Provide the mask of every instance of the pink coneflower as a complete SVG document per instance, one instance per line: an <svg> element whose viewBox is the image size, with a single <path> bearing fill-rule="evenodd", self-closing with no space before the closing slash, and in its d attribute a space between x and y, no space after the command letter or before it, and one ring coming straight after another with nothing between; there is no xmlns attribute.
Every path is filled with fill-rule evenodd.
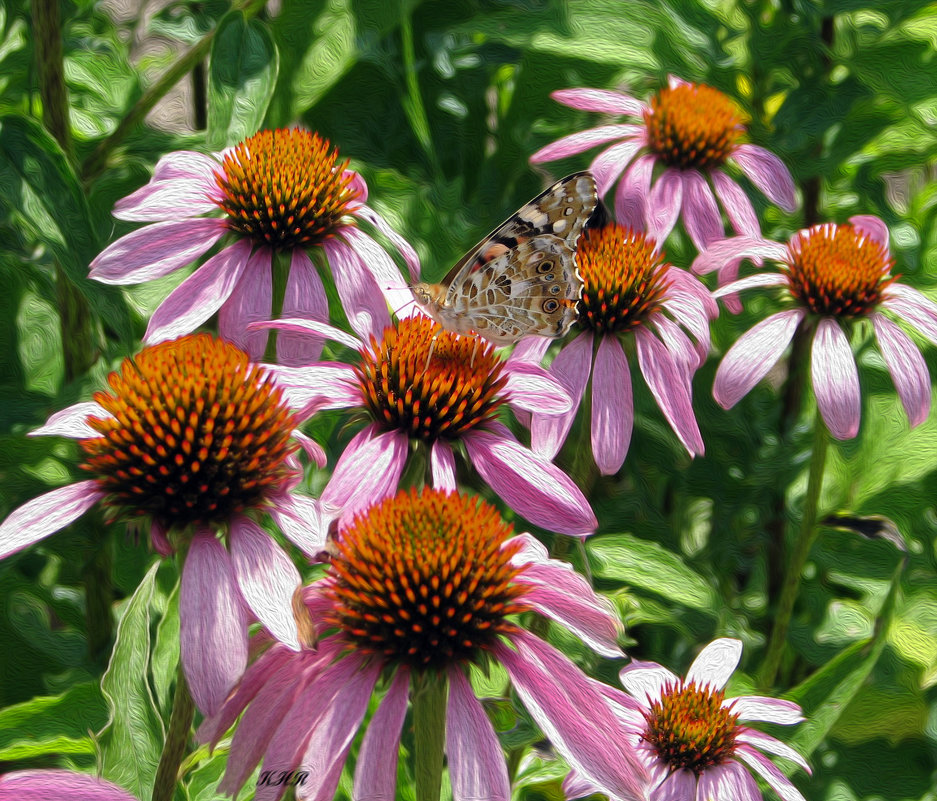
<svg viewBox="0 0 937 801"><path fill-rule="evenodd" d="M92 776L64 770L25 770L10 772L0 777L0 801L49 801L49 799L67 799L71 801L136 801L135 797L127 791L109 782Z"/></svg>
<svg viewBox="0 0 937 801"><path fill-rule="evenodd" d="M303 368L277 368L277 376L295 405L311 411L330 407L364 411L370 422L357 433L345 449L319 499L324 525L341 515L346 520L375 501L396 492L413 442L426 460L433 487L456 489L456 448L463 450L483 480L513 509L537 526L577 536L591 533L597 524L589 504L577 486L557 467L518 442L505 425L497 420L498 409L506 402L530 412L551 409L560 414L569 408L569 396L545 371L535 365L497 358L492 345L477 337L460 335L445 330L423 315L402 320L385 330L380 341L372 337L370 347L324 325L299 321L280 321L269 325L281 330L327 334L361 353L359 364L322 363Z"/></svg>
<svg viewBox="0 0 937 801"><path fill-rule="evenodd" d="M233 740L221 791L235 794L264 757L263 771L307 771L305 780L295 786L298 799L332 798L350 747L379 679L387 691L370 721L357 758L354 798L394 799L401 731L408 706L408 694L448 681L444 739L454 801L508 801L510 790L504 756L493 728L469 681L470 671L498 661L507 671L516 693L551 743L579 772L625 799L645 798L644 777L625 729L598 687L557 649L522 628L515 615L532 610L563 624L603 656L622 656L617 646L618 624L607 605L569 565L549 558L544 547L528 534L515 535L493 507L470 497L426 488L397 494L361 514L337 536L327 575L306 590L306 605L324 633L315 650L292 652L276 643L255 662L217 715L206 723L199 735L215 743L243 711ZM256 801L278 799L284 788L260 784Z"/></svg>
<svg viewBox="0 0 937 801"><path fill-rule="evenodd" d="M736 270L741 259L770 259L780 264L780 272L756 274L722 286L713 296L729 295L753 287L783 287L794 307L769 316L740 337L723 358L715 376L714 397L726 409L736 404L768 371L783 354L799 325L815 327L811 357L812 384L823 421L836 439L854 438L859 429L861 400L857 366L844 328L858 320L870 319L881 352L912 427L925 420L930 410L931 386L925 360L912 340L879 310L888 310L937 344L937 306L914 288L897 283L890 273L892 267L887 228L878 217L859 214L844 225L824 224L796 232L786 244L744 237L721 241L695 259L693 269L699 272Z"/></svg>
<svg viewBox="0 0 937 801"><path fill-rule="evenodd" d="M300 418L285 404L276 382L234 345L201 333L146 348L109 376L110 392L96 392L94 402L79 403L55 415L35 433L77 438L86 456L82 468L94 477L50 492L21 506L0 525L0 559L65 527L101 501L110 515L146 524L154 547L163 557L180 548L186 554L181 581L180 610L182 659L196 704L206 713L215 710L246 665L248 616L255 615L275 636L295 649L300 647L297 628L291 602L301 579L289 557L257 522L259 513L268 512L286 535L309 555L320 553L325 539L316 539L317 518L312 499L292 493L302 474L294 453L300 443L321 464L325 453L295 429Z"/></svg>
<svg viewBox="0 0 937 801"><path fill-rule="evenodd" d="M635 229L645 230L662 243L672 230L681 211L687 232L698 251L725 234L716 197L720 202L734 230L748 236L760 236L760 228L752 204L740 186L724 170L731 159L761 192L782 208L792 212L796 207L793 180L779 158L761 147L740 141L745 132L741 113L728 97L710 86L689 83L671 76L668 87L660 91L648 104L620 92L584 88L555 91L551 96L559 102L576 109L644 118L642 124L608 124L566 136L537 151L529 160L538 163L564 158L608 142L617 142L595 157L589 168L596 179L599 195L603 196L630 163L615 196L616 220ZM651 187L655 164L661 164L662 170Z"/></svg>
<svg viewBox="0 0 937 801"><path fill-rule="evenodd" d="M805 801L801 793L761 751L786 758L811 773L809 765L794 749L774 737L740 724L739 720L789 725L803 721L800 707L793 702L761 696L725 697L724 687L740 661L742 645L739 640L724 638L712 641L697 656L683 680L657 663L634 661L619 672L622 684L638 703L637 710L629 696L618 696L611 687L606 692L608 699L628 699L617 706L618 716L631 727L630 742L634 743L651 779L649 801L761 801L763 795L743 763L754 769L784 801ZM563 786L568 799L595 793L597 785L574 771Z"/></svg>
<svg viewBox="0 0 937 801"><path fill-rule="evenodd" d="M561 349L549 369L573 398L573 406L566 414L551 416L534 414L531 422L532 448L551 459L563 444L591 378L591 438L594 461L602 474L614 474L621 466L629 448L634 418L631 370L624 346L633 347L641 372L658 404L680 440L691 454L703 454L704 448L692 406L691 377L709 350L709 319L716 311L707 289L690 274L668 264L652 238L615 224L585 232L577 253L577 264L584 282L580 306L580 326L585 329ZM528 349L528 356L539 357L548 342L540 341L540 350ZM696 347L687 332L696 340Z"/></svg>
<svg viewBox="0 0 937 801"><path fill-rule="evenodd" d="M290 266L281 315L327 321L328 311L325 289L307 250L321 247L353 330L364 336L379 332L390 322L385 297L396 309L413 298L395 263L377 242L356 225L361 219L386 236L408 264L412 280L418 277L419 263L414 250L366 205L367 185L318 134L296 129L259 132L219 157L183 151L160 158L150 183L118 202L113 213L120 219L153 223L111 243L91 264L91 277L110 284L132 284L157 278L194 262L227 234L230 241L222 250L202 264L168 296L152 315L145 338L149 344L188 333L219 311L219 332L258 360L263 354L268 333L245 334L248 322L272 318L272 259L277 252L289 254ZM321 341L287 336L277 343L280 363L303 364L319 356Z"/></svg>

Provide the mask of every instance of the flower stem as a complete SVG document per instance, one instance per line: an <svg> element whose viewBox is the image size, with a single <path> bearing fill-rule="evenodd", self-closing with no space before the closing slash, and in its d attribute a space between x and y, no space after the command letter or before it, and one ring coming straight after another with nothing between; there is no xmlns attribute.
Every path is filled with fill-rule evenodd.
<svg viewBox="0 0 937 801"><path fill-rule="evenodd" d="M188 688L181 661L177 669L177 678L172 710L166 739L157 769L151 801L169 801L173 798L178 780L179 769L184 757L195 712L194 703Z"/></svg>
<svg viewBox="0 0 937 801"><path fill-rule="evenodd" d="M767 689L773 685L780 665L795 604L799 592L803 570L818 533L817 523L817 511L828 446L828 436L818 412L815 424L814 444L802 519L797 539L787 568L778 603L764 661L761 669L760 686Z"/></svg>
<svg viewBox="0 0 937 801"><path fill-rule="evenodd" d="M446 724L446 705L448 689L448 681L446 675L426 673L416 682L412 700L414 735L414 766L416 801L440 801Z"/></svg>

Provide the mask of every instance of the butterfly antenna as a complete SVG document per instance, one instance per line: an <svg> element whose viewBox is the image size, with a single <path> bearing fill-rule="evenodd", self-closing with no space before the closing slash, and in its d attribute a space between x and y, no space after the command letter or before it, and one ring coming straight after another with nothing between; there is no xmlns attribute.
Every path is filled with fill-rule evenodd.
<svg viewBox="0 0 937 801"><path fill-rule="evenodd" d="M416 303L415 297L411 299L398 308L393 310L393 314L395 317L399 317L400 312L407 308L409 306ZM407 284L408 288L412 289L413 284Z"/></svg>

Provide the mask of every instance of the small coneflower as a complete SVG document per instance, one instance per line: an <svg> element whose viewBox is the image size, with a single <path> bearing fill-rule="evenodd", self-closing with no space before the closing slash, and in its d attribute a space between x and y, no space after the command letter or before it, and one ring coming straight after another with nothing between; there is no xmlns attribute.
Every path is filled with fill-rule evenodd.
<svg viewBox="0 0 937 801"><path fill-rule="evenodd" d="M704 447L692 407L691 378L709 350L709 320L716 310L708 291L695 277L667 263L654 240L642 233L616 224L586 231L577 251L577 264L584 282L579 318L582 331L557 354L549 369L573 399L573 406L566 414L551 416L534 414L531 421L532 449L552 458L563 444L591 376L591 438L594 461L602 474L613 474L621 467L630 444L634 413L630 366L624 346L632 342L640 370L668 422L690 454L703 454ZM540 357L547 341L525 346L526 357Z"/></svg>
<svg viewBox="0 0 937 801"><path fill-rule="evenodd" d="M754 779L742 763L755 770L784 801L804 801L803 796L762 751L788 759L810 773L810 767L797 751L774 737L744 725L739 721L761 721L788 726L804 720L799 706L789 701L759 696L725 697L724 687L740 661L742 646L739 640L723 638L708 644L693 662L684 680L656 663L633 661L620 672L621 682L638 706L628 697L608 689L607 698L628 698L618 706L619 717L631 727L630 741L634 743L651 779L649 801L761 801L762 795ZM599 788L575 771L563 785L568 799L588 795Z"/></svg>
<svg viewBox="0 0 937 801"><path fill-rule="evenodd" d="M306 589L305 601L322 634L315 650L290 651L278 643L261 655L217 715L207 721L199 735L214 744L243 712L232 741L222 792L237 793L262 758L263 770L308 772L296 791L298 799L332 798L353 739L379 682L386 690L366 729L357 758L353 797L394 799L401 732L408 707L408 692L447 682L444 743L454 801L511 798L505 758L495 732L471 685L470 672L496 662L504 667L519 698L558 752L580 773L624 799L643 799L645 778L626 730L596 681L588 678L560 651L522 628L518 615L531 610L570 628L597 652L610 657L621 656L617 643L619 625L606 604L569 565L549 558L544 547L528 534L516 535L489 504L467 496L427 488L402 492L368 509L338 533L326 576ZM278 799L284 787L257 786L257 801Z"/></svg>
<svg viewBox="0 0 937 801"><path fill-rule="evenodd" d="M389 321L387 301L396 309L412 299L406 283L390 255L356 224L362 220L386 236L407 263L412 280L419 275L419 263L414 250L367 204L367 188L362 178L339 160L338 151L317 134L298 129L263 130L217 157L182 150L159 159L151 182L117 203L113 214L120 219L153 223L115 241L91 263L90 277L109 284L132 284L154 279L191 264L227 234L228 244L202 264L167 297L150 318L145 341L152 343L189 333L218 311L220 334L258 359L263 355L267 332L245 333L248 322L270 319L273 300L272 262L275 253L290 254L290 269L282 305L282 316L328 320L327 296L308 250L321 247L352 328L362 336L380 332ZM278 360L287 364L302 364L318 357L322 341L288 335L278 342Z"/></svg>
<svg viewBox="0 0 937 801"><path fill-rule="evenodd" d="M268 512L286 535L312 557L321 551L325 540L316 537L317 519L313 500L292 492L302 474L294 452L302 445L318 463L324 463L324 452L295 429L300 417L285 403L275 380L235 346L203 333L147 347L109 376L110 391L97 392L93 402L79 403L57 414L33 434L65 436L78 439L86 458L81 466L91 478L50 492L22 505L0 525L0 559L62 529L100 501L109 517L148 527L152 545L163 557L180 548L186 555L181 581L180 610L182 659L195 701L204 712L215 710L247 663L247 625L252 614L289 647L300 647L291 601L301 579L289 557L258 523L258 515Z"/></svg>
<svg viewBox="0 0 937 801"><path fill-rule="evenodd" d="M586 498L571 479L548 460L520 444L496 415L505 402L527 412L551 410L558 414L570 409L570 398L558 383L538 366L513 359L502 361L495 355L493 346L476 336L463 336L443 330L427 316L408 317L385 329L380 340L372 337L370 347L322 324L298 320L265 324L280 330L328 336L360 351L358 364L322 363L303 368L275 368L292 404L310 411L329 408L361 409L370 421L345 448L319 500L325 525L339 516L346 520L375 500L395 493L414 442L428 462L433 487L456 489L456 447L459 442L481 478L513 509L537 526L575 536L593 532L597 523Z"/></svg>
<svg viewBox="0 0 937 801"><path fill-rule="evenodd" d="M69 799L73 801L138 801L131 793L105 780L89 775L63 770L44 769L35 770L12 771L0 777L0 801L49 801L49 799Z"/></svg>
<svg viewBox="0 0 937 801"><path fill-rule="evenodd" d="M663 243L681 214L685 227L698 251L725 235L717 198L735 231L748 236L760 236L760 228L750 199L725 170L730 160L767 197L788 212L796 209L793 181L787 169L775 155L760 147L743 141L745 131L743 115L726 95L704 84L689 83L671 76L668 85L647 104L625 93L587 88L561 90L553 93L552 98L572 108L642 118L641 124L609 124L568 135L542 148L530 158L534 164L571 156L603 143L616 142L595 158L590 166L601 197L630 165L616 191L615 204L616 220L631 227L645 230ZM651 185L655 165L661 165L660 173Z"/></svg>
<svg viewBox="0 0 937 801"><path fill-rule="evenodd" d="M822 418L830 432L839 440L854 437L859 430L861 399L857 368L846 330L861 319L870 320L880 349L912 427L922 422L930 412L931 386L925 360L911 338L881 312L889 311L937 344L937 305L915 289L898 283L891 271L893 264L886 225L876 216L853 216L847 225L823 224L796 232L787 244L745 237L726 239L698 256L692 268L699 272L722 271L734 276L742 259L749 258L759 264L766 258L779 264L779 272L760 273L726 284L714 293L715 298L757 287L783 287L792 307L771 315L743 334L724 356L715 376L714 397L726 409L738 403L781 357L799 326L806 324L815 326L811 356L812 384Z"/></svg>

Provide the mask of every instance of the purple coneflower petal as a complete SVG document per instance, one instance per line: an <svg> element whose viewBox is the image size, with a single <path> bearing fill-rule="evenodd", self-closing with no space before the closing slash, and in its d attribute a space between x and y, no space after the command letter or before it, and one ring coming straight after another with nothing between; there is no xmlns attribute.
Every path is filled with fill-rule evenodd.
<svg viewBox="0 0 937 801"><path fill-rule="evenodd" d="M452 491L457 490L455 457L451 447L446 441L439 439L433 443L431 450L431 469L434 488Z"/></svg>
<svg viewBox="0 0 937 801"><path fill-rule="evenodd" d="M663 780L652 792L650 797L651 801L698 801L742 801L742 799L737 799L715 795L697 796L698 779L694 774L686 770L676 770L666 775Z"/></svg>
<svg viewBox="0 0 937 801"><path fill-rule="evenodd" d="M131 194L117 201L112 212L118 219L147 222L184 219L219 210L219 201L225 196L215 180L214 168L209 168L207 175L201 171L191 172L181 169L182 160L177 158L173 170L161 168L159 164L152 180ZM201 156L217 167L217 163L206 157ZM171 154L177 157L184 154ZM196 157L200 154L188 154Z"/></svg>
<svg viewBox="0 0 937 801"><path fill-rule="evenodd" d="M729 262L734 260L739 262L743 259L750 259L760 265L761 259L766 258L780 261L786 257L788 252L785 245L755 237L745 236L738 236L720 240L711 244L694 259L690 269L695 273L704 274L721 269Z"/></svg>
<svg viewBox="0 0 937 801"><path fill-rule="evenodd" d="M355 209L354 214L368 222L391 242L401 255L407 265L411 281L418 281L420 276L421 268L419 259L413 247L386 222L381 215L369 207L362 204Z"/></svg>
<svg viewBox="0 0 937 801"><path fill-rule="evenodd" d="M686 380L687 391L691 392L691 379L694 372L705 360L706 350L703 344L695 346L680 325L665 315L657 314L650 320L652 329L657 332L660 338L681 370Z"/></svg>
<svg viewBox="0 0 937 801"><path fill-rule="evenodd" d="M315 267L309 257L303 249L297 248L292 251L290 268L280 317L295 319L308 319L326 323L329 318L327 297L321 280ZM299 366L309 364L319 359L322 351L323 341L316 337L284 331L277 338L277 359L280 364L290 366Z"/></svg>
<svg viewBox="0 0 937 801"><path fill-rule="evenodd" d="M371 237L355 226L347 226L341 230L341 235L346 241L359 255L361 262L373 277L373 279L394 311L411 306L413 302L413 295L396 264L387 252Z"/></svg>
<svg viewBox="0 0 937 801"><path fill-rule="evenodd" d="M50 416L42 426L28 433L28 436L60 436L77 439L101 437L101 433L89 425L88 418L93 417L101 419L113 419L113 416L95 401L76 403Z"/></svg>
<svg viewBox="0 0 937 801"><path fill-rule="evenodd" d="M803 796L790 781L772 762L757 751L741 743L736 750L736 755L761 775L767 784L785 801L805 801Z"/></svg>
<svg viewBox="0 0 937 801"><path fill-rule="evenodd" d="M793 762L803 768L808 774L812 774L812 770L808 762L794 749L776 738L756 730L744 727L737 737L738 742L743 742L749 745Z"/></svg>
<svg viewBox="0 0 937 801"><path fill-rule="evenodd" d="M696 170L690 169L683 172L684 196L683 200L684 224L694 246L700 251L724 236L723 224L715 198L703 175Z"/></svg>
<svg viewBox="0 0 937 801"><path fill-rule="evenodd" d="M666 668L656 663L634 660L619 671L619 677L623 687L645 707L649 708L652 703L661 699L665 686L677 686L682 682L676 675Z"/></svg>
<svg viewBox="0 0 937 801"><path fill-rule="evenodd" d="M734 230L742 236L761 239L761 229L753 206L747 195L737 183L720 170L713 170L709 175L716 193Z"/></svg>
<svg viewBox="0 0 937 801"><path fill-rule="evenodd" d="M818 325L811 352L811 371L812 383L818 406L824 421L833 436L839 439L848 439L854 437L858 431L860 421L861 401L857 367L847 338L836 319L822 318Z"/></svg>
<svg viewBox="0 0 937 801"><path fill-rule="evenodd" d="M358 337L347 333L331 325L327 322L311 318L285 318L281 319L250 323L247 330L272 329L306 336L332 340L356 350L360 350L362 346L362 340ZM272 369L282 369L282 366L268 365Z"/></svg>
<svg viewBox="0 0 937 801"><path fill-rule="evenodd" d="M228 298L219 310L218 325L220 336L248 353L252 361L257 362L263 358L268 338L268 331L247 331L247 325L252 322L269 320L271 316L272 302L272 251L264 246L254 251L249 258L241 278L235 285Z"/></svg>
<svg viewBox="0 0 937 801"><path fill-rule="evenodd" d="M859 231L870 239L883 247L887 252L889 248L889 232L887 227L883 221L878 217L873 215L855 215L849 218L849 222Z"/></svg>
<svg viewBox="0 0 937 801"><path fill-rule="evenodd" d="M231 295L247 266L252 246L248 240L239 240L202 264L187 278L160 304L151 317L144 340L149 345L191 332L215 313Z"/></svg>
<svg viewBox="0 0 937 801"><path fill-rule="evenodd" d="M362 405L362 391L352 364L323 362L305 367L283 367L275 365L265 365L265 369L277 376L277 386L282 390L284 401L304 418L324 409L343 409ZM286 324L274 323L268 326L272 328L300 331L297 322L291 321Z"/></svg>
<svg viewBox="0 0 937 801"><path fill-rule="evenodd" d="M91 479L55 489L29 501L12 512L0 526L0 560L52 534L68 525L104 497L96 480Z"/></svg>
<svg viewBox="0 0 937 801"><path fill-rule="evenodd" d="M410 674L406 667L399 667L383 699L369 722L357 759L354 781L353 799L383 799L389 801L395 798L398 758L401 733L407 710Z"/></svg>
<svg viewBox="0 0 937 801"><path fill-rule="evenodd" d="M320 468L325 468L327 461L327 455L322 447L314 440L298 429L294 429L290 437L299 444L306 455Z"/></svg>
<svg viewBox="0 0 937 801"><path fill-rule="evenodd" d="M716 690L722 690L738 665L742 651L742 642L732 638L720 638L713 641L703 648L691 665L685 679L686 683L695 682L698 687L708 686Z"/></svg>
<svg viewBox="0 0 937 801"><path fill-rule="evenodd" d="M589 88L571 88L552 91L550 97L560 103L581 110L635 116L641 116L647 108L646 104L629 95L614 91Z"/></svg>
<svg viewBox="0 0 937 801"><path fill-rule="evenodd" d="M683 203L684 189L683 172L675 168L668 168L660 176L651 189L646 208L646 229L653 239L660 243L664 241L673 229L678 218Z"/></svg>
<svg viewBox="0 0 937 801"><path fill-rule="evenodd" d="M591 781L584 777L574 770L570 770L566 777L563 781L561 787L565 799L577 799L592 795L596 790L595 786Z"/></svg>
<svg viewBox="0 0 937 801"><path fill-rule="evenodd" d="M453 801L476 801L481 798L487 801L508 801L511 795L504 755L489 718L475 696L473 689L460 668L451 666L447 673L449 680L449 691L446 722L446 746Z"/></svg>
<svg viewBox="0 0 937 801"><path fill-rule="evenodd" d="M789 171L782 161L777 156L763 148L750 144L743 144L736 147L732 157L751 181L762 193L785 211L792 212L797 208L794 183Z"/></svg>
<svg viewBox="0 0 937 801"><path fill-rule="evenodd" d="M228 230L224 221L216 218L198 218L152 224L119 238L98 255L90 264L89 277L104 283L121 285L137 283L161 277L192 262L212 247Z"/></svg>
<svg viewBox="0 0 937 801"><path fill-rule="evenodd" d="M637 126L625 124L610 124L580 131L560 138L536 151L529 159L532 164L536 164L563 158L580 153L597 145L620 139L625 136L633 135Z"/></svg>
<svg viewBox="0 0 937 801"><path fill-rule="evenodd" d="M293 493L285 493L275 505L271 505L268 511L274 519L282 533L309 556L314 557L324 549L326 541L326 533L323 529L320 520L318 504L316 500L307 496Z"/></svg>
<svg viewBox="0 0 937 801"><path fill-rule="evenodd" d="M596 783L604 791L623 801L646 798L645 770L627 744L627 733L603 697L592 686L590 682L568 658L556 649L522 629L511 638L516 651L502 644L497 645L495 655L507 670L515 690L540 728L571 766Z"/></svg>
<svg viewBox="0 0 937 801"><path fill-rule="evenodd" d="M620 224L636 232L643 232L646 227L647 199L650 192L650 185L655 161L653 156L643 155L634 161L618 184L615 197L615 215ZM646 143L642 138L642 144Z"/></svg>
<svg viewBox="0 0 937 801"><path fill-rule="evenodd" d="M174 553L174 549L168 538L166 525L154 519L150 525L149 533L151 544L154 549L161 557L166 558L170 556Z"/></svg>
<svg viewBox="0 0 937 801"><path fill-rule="evenodd" d="M229 554L213 534L200 530L193 537L182 572L180 595L180 630L181 656L194 701L203 714L210 715L219 709L228 692L246 668L248 643L247 624L243 604L231 567Z"/></svg>
<svg viewBox="0 0 937 801"><path fill-rule="evenodd" d="M10 772L0 778L0 801L47 801L60 798L72 801L137 801L132 794L117 786L97 777L64 770L41 769Z"/></svg>
<svg viewBox="0 0 937 801"><path fill-rule="evenodd" d="M740 696L732 699L726 699L723 706L731 706L733 712L739 714L741 720L750 721L760 721L785 725L790 725L798 723L804 720L801 708L793 702L785 700L761 696Z"/></svg>
<svg viewBox="0 0 937 801"><path fill-rule="evenodd" d="M728 761L718 766L704 770L698 781L695 795L690 798L702 801L762 801L762 795L754 779L738 762ZM656 793L652 801L658 801Z"/></svg>
<svg viewBox="0 0 937 801"><path fill-rule="evenodd" d="M884 292L885 298L882 305L901 317L921 331L932 343L937 344L937 305L917 289L903 284L893 283Z"/></svg>
<svg viewBox="0 0 937 801"><path fill-rule="evenodd" d="M596 181L598 197L603 197L625 168L644 145L643 137L634 136L625 141L614 144L599 154L591 163L590 169ZM640 132L639 126L630 126L634 129L632 133L636 134Z"/></svg>
<svg viewBox="0 0 937 801"><path fill-rule="evenodd" d="M223 173L223 168L219 160L211 156L193 151L175 151L161 157L154 168L152 182L162 182L178 179L182 179L199 182L207 190L212 186L220 199L222 190L218 187L215 176Z"/></svg>
<svg viewBox="0 0 937 801"><path fill-rule="evenodd" d="M268 534L249 518L237 516L230 526L229 544L234 572L243 598L262 624L281 642L297 652L300 647L297 625L292 610L292 598L301 585L301 578L298 571L288 556Z"/></svg>
<svg viewBox="0 0 937 801"><path fill-rule="evenodd" d="M731 408L759 382L780 358L790 342L804 315L802 310L794 309L770 316L739 337L723 358L717 370L713 390L714 399L725 409Z"/></svg>
<svg viewBox="0 0 937 801"><path fill-rule="evenodd" d="M768 272L751 275L724 285L712 292L712 297L716 299L725 299L728 295L754 288L766 288L784 286L788 286L788 279L781 273Z"/></svg>
<svg viewBox="0 0 937 801"><path fill-rule="evenodd" d="M881 314L876 312L871 315L880 350L890 373L912 428L926 419L930 411L931 397L931 387L929 373L924 358L912 340L896 325Z"/></svg>
<svg viewBox="0 0 937 801"><path fill-rule="evenodd" d="M620 342L616 336L602 336L596 354L592 382L591 435L592 450L597 467L602 475L613 475L621 468L630 444L634 418L632 384L628 361Z"/></svg>
<svg viewBox="0 0 937 801"><path fill-rule="evenodd" d="M390 325L390 317L384 297L375 284L370 273L362 262L357 252L345 242L336 238L325 241L322 246L327 256L336 288L352 329L366 342L372 335L379 339L384 329Z"/></svg>
<svg viewBox="0 0 937 801"><path fill-rule="evenodd" d="M549 371L571 397L572 405L567 413L560 415L533 414L530 425L532 450L539 455L549 459L554 457L565 440L580 404L591 371L593 334L587 331L579 334L558 353L550 366Z"/></svg>
<svg viewBox="0 0 937 801"><path fill-rule="evenodd" d="M586 536L595 530L597 522L588 502L574 482L552 463L536 455L516 441L507 429L502 427L499 434L478 430L470 431L462 437L470 459L480 475L509 506L534 524L552 531L578 536Z"/></svg>
<svg viewBox="0 0 937 801"><path fill-rule="evenodd" d="M516 360L505 370L507 381L505 387L511 405L528 411L551 415L568 413L572 407L572 400L568 393L552 375L538 365Z"/></svg>

